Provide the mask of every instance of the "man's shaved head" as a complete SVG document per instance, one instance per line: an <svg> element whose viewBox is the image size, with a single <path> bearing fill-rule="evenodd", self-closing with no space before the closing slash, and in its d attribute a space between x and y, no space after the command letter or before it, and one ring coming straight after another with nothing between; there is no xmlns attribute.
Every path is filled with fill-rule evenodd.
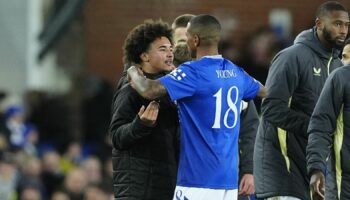
<svg viewBox="0 0 350 200"><path fill-rule="evenodd" d="M319 6L316 12L316 16L317 18L321 18L327 16L330 12L335 11L343 11L347 12L347 10L343 5L336 1L327 1Z"/></svg>
<svg viewBox="0 0 350 200"><path fill-rule="evenodd" d="M192 35L197 35L200 39L201 46L206 46L217 45L220 39L221 30L221 26L218 20L214 17L210 15L199 15L197 16L192 18L188 24L188 28L187 32L191 34Z"/></svg>

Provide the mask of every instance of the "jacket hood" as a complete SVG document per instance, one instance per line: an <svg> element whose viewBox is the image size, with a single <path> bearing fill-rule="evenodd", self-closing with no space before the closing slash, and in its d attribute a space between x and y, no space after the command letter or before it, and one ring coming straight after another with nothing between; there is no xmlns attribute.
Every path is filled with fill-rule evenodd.
<svg viewBox="0 0 350 200"><path fill-rule="evenodd" d="M340 50L333 48L334 49L328 48L323 44L320 41L317 36L316 31L316 27L313 27L313 28L306 30L302 32L298 35L294 41L294 44L301 44L305 45L311 49L321 57L328 59L332 55L333 58L338 58L339 54L340 54ZM333 56L332 54L333 52Z"/></svg>

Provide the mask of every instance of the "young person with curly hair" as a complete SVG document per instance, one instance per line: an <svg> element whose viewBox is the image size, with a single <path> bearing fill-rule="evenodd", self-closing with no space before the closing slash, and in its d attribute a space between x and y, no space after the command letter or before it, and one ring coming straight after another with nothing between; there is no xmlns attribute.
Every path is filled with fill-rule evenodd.
<svg viewBox="0 0 350 200"><path fill-rule="evenodd" d="M168 96L166 96L150 101L142 97L128 84L125 84L116 92L113 104L113 115L110 127L110 135L113 145L112 160L113 158L113 177L114 195L116 200L135 199L152 199L167 200L172 198L175 187L178 162L178 153L179 143L177 110L175 105L171 102ZM124 62L130 64L137 65L143 72L146 77L151 79L155 79L163 76L174 68L173 63L172 42L172 31L169 25L161 21L148 21L135 27L128 35L125 41L124 48Z"/></svg>

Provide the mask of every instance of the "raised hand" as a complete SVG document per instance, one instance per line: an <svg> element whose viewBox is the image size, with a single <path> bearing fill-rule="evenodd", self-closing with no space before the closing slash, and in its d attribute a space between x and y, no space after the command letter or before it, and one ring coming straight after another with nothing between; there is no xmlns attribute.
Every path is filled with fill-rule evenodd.
<svg viewBox="0 0 350 200"><path fill-rule="evenodd" d="M140 118L143 122L145 124L149 126L151 126L155 125L157 118L159 110L159 105L157 102L153 101L151 101L147 107L143 106L140 109L138 114Z"/></svg>

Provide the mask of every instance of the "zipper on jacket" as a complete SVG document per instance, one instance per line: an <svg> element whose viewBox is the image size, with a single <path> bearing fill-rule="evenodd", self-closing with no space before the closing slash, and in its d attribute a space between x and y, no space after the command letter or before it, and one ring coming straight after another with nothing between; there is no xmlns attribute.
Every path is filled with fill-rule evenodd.
<svg viewBox="0 0 350 200"><path fill-rule="evenodd" d="M328 62L327 67L327 78L329 76L330 72L330 65L333 58L333 50L332 48L331 56Z"/></svg>

